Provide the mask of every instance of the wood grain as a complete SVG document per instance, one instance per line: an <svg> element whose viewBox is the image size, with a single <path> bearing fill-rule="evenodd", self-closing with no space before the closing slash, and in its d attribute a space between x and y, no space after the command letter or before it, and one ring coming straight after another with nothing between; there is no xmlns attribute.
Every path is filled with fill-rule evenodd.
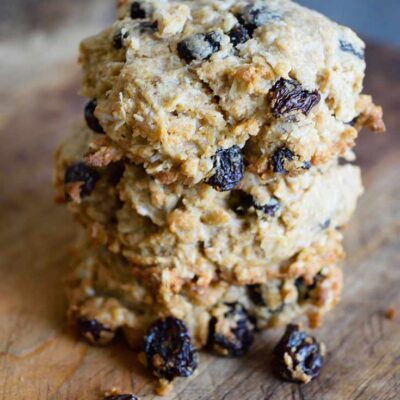
<svg viewBox="0 0 400 400"><path fill-rule="evenodd" d="M137 355L120 342L108 348L93 348L78 340L64 323L65 302L62 288L63 268L69 257L68 247L75 235L75 224L63 208L53 204L51 182L53 150L59 141L68 134L69 127L82 113L82 101L76 94L79 87L79 71L73 62L76 43L59 52L45 55L34 68L22 64L15 51L0 74L0 137L1 141L0 172L0 328L0 400L51 400L100 399L103 392L114 387L140 395L142 399L154 399L152 381L137 361ZM364 180L368 190L361 200L356 216L348 228L346 245L349 255L346 265L346 284L342 303L327 318L324 325L317 333L327 344L329 353L322 377L308 385L300 386L283 383L273 377L269 363L271 349L282 332L278 329L263 333L248 356L239 360L228 360L202 354L200 368L196 378L180 381L167 399L186 400L268 400L294 399L351 400L359 399L389 400L400 399L400 328L399 317L392 322L383 316L388 307L392 306L400 310L400 131L400 80L399 76L400 52L371 44L368 53L369 71L366 87L385 108L388 131L386 135L362 134L359 140L358 159L364 170ZM0 54L10 48L10 44L24 39L1 37ZM61 39L70 28L55 29L52 25L47 28L53 38ZM76 13L76 2L71 2L70 14ZM99 0L99 7L108 10L106 2ZM95 24L81 31L98 28Z"/></svg>

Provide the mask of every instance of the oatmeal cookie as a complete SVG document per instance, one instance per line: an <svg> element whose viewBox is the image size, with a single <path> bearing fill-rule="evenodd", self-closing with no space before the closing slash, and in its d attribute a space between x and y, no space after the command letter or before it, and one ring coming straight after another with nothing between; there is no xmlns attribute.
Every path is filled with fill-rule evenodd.
<svg viewBox="0 0 400 400"><path fill-rule="evenodd" d="M361 94L365 69L364 44L350 29L337 25L321 15L287 0L263 0L139 1L119 0L118 5L118 20L105 31L82 42L80 59L84 72L82 94L97 103L93 113L99 124L90 119L91 124L110 138L109 147L118 146L133 161L143 165L147 173L155 176L168 174L171 179L193 184L204 181L227 191L240 183L240 173L227 185L213 179L219 172L218 153L235 148L244 162L241 167L265 177L277 174L301 174L314 165L320 165L338 156L344 156L353 145L359 129L364 125L379 132L384 129L381 110Z"/></svg>
<svg viewBox="0 0 400 400"><path fill-rule="evenodd" d="M352 165L339 166L335 163L312 169L301 175L294 177L282 176L276 179L263 180L256 174L246 172L238 188L229 192L221 192L204 183L193 186L189 186L176 182L167 185L148 175L142 167L116 161L107 167L96 168L90 167L97 178L91 192L77 197L70 193L71 189L86 187L81 181L72 184L64 179L72 166L85 165L85 155L96 135L84 129L70 138L58 153L56 179L60 194L80 221L88 228L90 236L114 252L122 254L135 265L167 267L180 266L182 275L202 270L203 279L212 279L210 272L216 265L226 282L235 283L251 283L267 271L266 267L287 259L316 241L328 227L339 228L348 222L356 206L356 201L362 190L359 168Z"/></svg>
<svg viewBox="0 0 400 400"><path fill-rule="evenodd" d="M285 323L300 315L307 315L311 325L315 326L326 312L333 308L339 300L342 286L342 273L337 264L343 259L342 234L331 228L317 241L289 259L277 264L252 284L228 284L220 275L215 266L212 279L208 281L195 274L182 274L179 265L165 269L158 267L143 267L132 263L122 256L113 254L104 247L92 246L85 241L78 247L67 284L71 318L76 322L81 333L94 344L104 344L112 340L118 330L122 330L133 347L141 347L144 333L157 319L169 316L182 320L188 328L197 348L211 346L219 353L227 355L241 355L250 344L254 328L263 329ZM247 344L237 342L240 334L236 330L236 339L229 339L232 322L228 322L229 318L238 312L250 322L245 323L249 333L241 337ZM224 328L225 318L229 326Z"/></svg>

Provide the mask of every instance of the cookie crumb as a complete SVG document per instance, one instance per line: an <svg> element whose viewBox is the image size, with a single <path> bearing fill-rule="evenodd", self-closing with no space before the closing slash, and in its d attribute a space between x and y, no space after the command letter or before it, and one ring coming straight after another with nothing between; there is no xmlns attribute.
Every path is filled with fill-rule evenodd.
<svg viewBox="0 0 400 400"><path fill-rule="evenodd" d="M167 380L165 379L160 379L159 384L156 388L155 391L157 395L161 396L165 396L169 394L172 390L173 388L173 384Z"/></svg>
<svg viewBox="0 0 400 400"><path fill-rule="evenodd" d="M386 311L385 316L387 319L392 321L396 318L397 314L397 310L393 307L389 307Z"/></svg>

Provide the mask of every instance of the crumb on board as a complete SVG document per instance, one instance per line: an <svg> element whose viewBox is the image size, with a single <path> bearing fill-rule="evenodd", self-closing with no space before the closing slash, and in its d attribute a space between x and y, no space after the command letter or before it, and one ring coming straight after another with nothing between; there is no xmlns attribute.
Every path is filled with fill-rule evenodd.
<svg viewBox="0 0 400 400"><path fill-rule="evenodd" d="M169 394L172 390L173 389L173 385L171 383L164 379L160 379L159 383L155 390L157 395L161 396L165 396Z"/></svg>
<svg viewBox="0 0 400 400"><path fill-rule="evenodd" d="M396 318L397 314L397 310L393 307L390 307L386 310L385 317L390 320L394 320Z"/></svg>

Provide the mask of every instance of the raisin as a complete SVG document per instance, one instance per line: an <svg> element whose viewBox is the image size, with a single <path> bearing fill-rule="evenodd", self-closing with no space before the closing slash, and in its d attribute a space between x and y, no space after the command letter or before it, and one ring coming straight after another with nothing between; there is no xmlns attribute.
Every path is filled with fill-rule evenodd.
<svg viewBox="0 0 400 400"><path fill-rule="evenodd" d="M264 205L260 205L255 202L253 197L249 194L243 191L239 190L233 190L228 200L229 206L236 214L240 216L244 216L252 207L256 210L262 211L265 214L269 216L274 217L277 211L280 209L281 205L277 199L272 199L269 203Z"/></svg>
<svg viewBox="0 0 400 400"><path fill-rule="evenodd" d="M211 348L220 355L227 356L236 357L244 355L252 344L254 340L255 325L254 320L248 313L244 306L237 302L235 303L225 303L229 310L219 317L213 317L210 322L208 343Z"/></svg>
<svg viewBox="0 0 400 400"><path fill-rule="evenodd" d="M109 343L114 339L115 335L115 331L105 326L96 320L94 319L90 319L82 317L77 320L77 326L80 333L83 336L90 342L94 344L101 345L105 345Z"/></svg>
<svg viewBox="0 0 400 400"><path fill-rule="evenodd" d="M211 55L220 50L221 44L221 37L220 33L216 32L212 32L205 34L196 34L189 37L178 43L177 48L178 53L180 57L188 63L192 62L194 60L199 60L197 61L205 60L211 57Z"/></svg>
<svg viewBox="0 0 400 400"><path fill-rule="evenodd" d="M240 216L244 216L248 211L250 208L254 206L254 202L253 197L249 194L243 191L239 190L233 190L228 200L229 206L236 214Z"/></svg>
<svg viewBox="0 0 400 400"><path fill-rule="evenodd" d="M283 174L288 172L288 171L285 166L286 163L294 160L294 153L289 149L285 147L282 147L277 149L274 153L272 157L272 163L273 171L276 173Z"/></svg>
<svg viewBox="0 0 400 400"><path fill-rule="evenodd" d="M158 27L158 22L156 21L154 22L143 22L139 24L139 30L141 34L148 32L154 32Z"/></svg>
<svg viewBox="0 0 400 400"><path fill-rule="evenodd" d="M234 47L236 47L240 44L247 42L250 38L250 36L248 30L243 26L239 24L232 28L232 29L229 33L230 38L232 43Z"/></svg>
<svg viewBox="0 0 400 400"><path fill-rule="evenodd" d="M139 400L138 397L135 396L130 394L122 394L118 395L111 395L104 398L104 400Z"/></svg>
<svg viewBox="0 0 400 400"><path fill-rule="evenodd" d="M300 83L294 80L288 80L281 77L274 85L268 93L271 103L272 114L276 117L280 117L293 111L300 111L306 116L310 113L311 109L319 103L321 99L321 97L318 91L310 91L303 89Z"/></svg>
<svg viewBox="0 0 400 400"><path fill-rule="evenodd" d="M356 126L360 116L359 115L357 116L350 121L346 123L354 128Z"/></svg>
<svg viewBox="0 0 400 400"><path fill-rule="evenodd" d="M307 333L299 330L299 325L289 324L284 335L274 349L273 366L276 373L285 380L297 383L307 383L319 376L321 370L323 365L324 346L313 337Z"/></svg>
<svg viewBox="0 0 400 400"><path fill-rule="evenodd" d="M97 181L99 178L99 174L93 169L88 166L81 161L66 168L65 173L64 180L65 184L74 183L81 183L80 192L80 197L83 198L90 195L94 189Z"/></svg>
<svg viewBox="0 0 400 400"><path fill-rule="evenodd" d="M131 18L134 19L142 19L146 18L146 13L145 9L142 8L142 6L141 2L138 2L136 1L131 4Z"/></svg>
<svg viewBox="0 0 400 400"><path fill-rule="evenodd" d="M270 203L263 205L262 206L255 203L254 205L255 209L261 211L265 214L271 217L274 217L281 207L281 203L276 199L272 199Z"/></svg>
<svg viewBox="0 0 400 400"><path fill-rule="evenodd" d="M104 131L98 120L94 114L95 110L97 106L97 101L95 100L90 100L85 107L84 112L85 119L88 127L93 131L100 134L104 134Z"/></svg>
<svg viewBox="0 0 400 400"><path fill-rule="evenodd" d="M329 228L331 224L331 219L329 219L325 220L321 225L320 223L320 228L323 230L325 230Z"/></svg>
<svg viewBox="0 0 400 400"><path fill-rule="evenodd" d="M122 49L124 45L124 40L129 36L129 32L127 30L123 30L123 29L118 32L115 35L113 39L113 47L117 50Z"/></svg>
<svg viewBox="0 0 400 400"><path fill-rule="evenodd" d="M262 290L261 285L257 284L253 285L249 285L246 287L247 291L247 293L251 301L257 306L266 306L262 293Z"/></svg>
<svg viewBox="0 0 400 400"><path fill-rule="evenodd" d="M229 191L238 185L244 176L244 159L240 148L236 145L230 148L218 150L214 158L214 164L215 174L209 179L207 183L219 191Z"/></svg>
<svg viewBox="0 0 400 400"><path fill-rule="evenodd" d="M271 12L267 7L263 6L258 6L251 4L243 9L241 13L238 17L239 22L243 25L248 32L251 37L255 30L259 27L271 21L280 19L280 16Z"/></svg>
<svg viewBox="0 0 400 400"><path fill-rule="evenodd" d="M341 40L339 41L340 49L341 51L350 53L352 54L361 60L364 60L365 58L364 50L363 49L359 51L355 49L353 45L350 43L343 40Z"/></svg>
<svg viewBox="0 0 400 400"><path fill-rule="evenodd" d="M146 355L148 365L151 369L156 377L165 379L171 381L176 377L188 377L192 375L197 367L197 353L192 344L189 332L183 321L172 317L169 317L156 321L150 328L146 334L144 351Z"/></svg>

